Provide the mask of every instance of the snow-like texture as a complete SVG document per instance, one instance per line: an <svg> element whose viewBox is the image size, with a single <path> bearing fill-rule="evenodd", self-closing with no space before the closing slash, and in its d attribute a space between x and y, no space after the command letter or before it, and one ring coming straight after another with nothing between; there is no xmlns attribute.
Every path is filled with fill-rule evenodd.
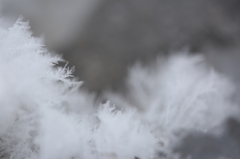
<svg viewBox="0 0 240 159"><path fill-rule="evenodd" d="M117 111L108 103L102 106L98 110L94 105L94 96L88 94L79 90L80 82L75 81L72 75L72 70L66 67L57 67L56 64L60 61L64 61L59 57L53 57L43 47L40 40L32 37L28 30L28 24L19 19L13 27L7 30L1 29L0 32L0 130L0 158L19 159L101 159L109 158L124 159L132 159L135 157L150 159L154 156L158 140L151 132L151 130L147 124L141 122L132 111Z"/></svg>
<svg viewBox="0 0 240 159"><path fill-rule="evenodd" d="M81 83L76 81L72 75L72 70L66 67L59 67L55 64L63 60L59 57L53 56L45 50L40 40L32 37L27 23L23 22L19 19L14 26L6 30L0 28L0 158L9 159L131 159L135 158L148 159L154 158L159 150L167 152L178 138L179 131L196 129L203 131L210 131L220 125L227 117L235 112L235 107L228 102L228 98L232 91L232 87L228 81L205 64L203 58L199 56L180 55L158 60L150 68L137 65L131 70L127 84L129 91L125 96L114 94L108 97L121 106L121 110L117 110L110 102L96 106L94 96L79 90Z"/></svg>
<svg viewBox="0 0 240 159"><path fill-rule="evenodd" d="M151 133L147 125L142 125L140 121L135 119L134 117L135 112L133 111L124 112L118 111L114 111L113 108L111 110L106 104L98 113L97 115L100 122L99 126L94 130L94 141L96 146L96 150L102 154L106 154L110 155L117 156L124 159L131 158L135 158L131 154L136 154L135 156L142 159L152 157L154 157L150 155L153 155L155 150L154 146L157 140Z"/></svg>
<svg viewBox="0 0 240 159"><path fill-rule="evenodd" d="M159 139L162 145L161 150L164 151L173 145L182 134L188 130L200 131L212 133L220 133L222 124L227 117L237 114L238 110L230 101L231 95L234 91L234 89L230 82L223 76L214 71L204 60L203 56L197 55L191 56L185 53L177 54L169 57L159 58L149 67L144 66L138 63L129 71L129 75L127 79L127 84L128 92L124 94L107 93L107 97L121 107L136 107L139 111L139 116L145 121L155 125L155 132Z"/></svg>

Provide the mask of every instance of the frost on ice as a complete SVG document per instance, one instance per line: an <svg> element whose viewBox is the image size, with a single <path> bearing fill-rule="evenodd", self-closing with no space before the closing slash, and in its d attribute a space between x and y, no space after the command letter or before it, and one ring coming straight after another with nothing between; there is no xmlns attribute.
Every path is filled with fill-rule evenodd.
<svg viewBox="0 0 240 159"><path fill-rule="evenodd" d="M228 99L232 92L232 87L228 80L207 66L201 56L189 56L184 54L172 56L164 59L158 59L150 68L137 65L131 69L127 82L128 92L124 95L110 93L106 96L118 105L118 110L108 102L99 106L95 101L95 96L78 89L82 83L76 81L72 74L72 69L66 67L59 67L55 64L64 60L58 56L54 56L45 49L40 40L31 36L28 23L24 22L20 18L15 25L7 30L0 28L0 158L9 159L132 159L136 158L149 159L156 157L157 151L168 151L177 139L176 133L183 130L196 129L202 131L210 131L220 125L228 116L233 115L234 107Z"/></svg>

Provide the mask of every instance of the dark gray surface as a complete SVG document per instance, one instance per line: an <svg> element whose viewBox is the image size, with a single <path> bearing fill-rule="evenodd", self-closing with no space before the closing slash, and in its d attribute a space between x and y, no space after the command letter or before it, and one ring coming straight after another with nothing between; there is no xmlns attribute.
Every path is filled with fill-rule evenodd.
<svg viewBox="0 0 240 159"><path fill-rule="evenodd" d="M237 120L233 119L229 119L227 122L227 128L226 132L222 135L217 137L212 135L197 132L193 132L186 136L178 146L176 146L175 151L180 153L183 158L187 156L191 156L192 158L190 159L219 159L223 158L230 159L238 159L240 156L240 124Z"/></svg>
<svg viewBox="0 0 240 159"><path fill-rule="evenodd" d="M120 83L128 68L137 60L147 61L152 58L157 54L172 52L174 50L180 50L188 47L190 51L207 53L211 50L221 50L227 48L233 48L239 44L239 37L240 33L239 26L239 2L232 0L228 1L218 0L127 0L105 0L105 2L101 5L92 18L83 33L75 42L70 44L67 48L60 48L58 49L71 64L76 66L76 73L81 79L85 81L85 86L91 90L100 91L109 87L118 88L122 86Z"/></svg>

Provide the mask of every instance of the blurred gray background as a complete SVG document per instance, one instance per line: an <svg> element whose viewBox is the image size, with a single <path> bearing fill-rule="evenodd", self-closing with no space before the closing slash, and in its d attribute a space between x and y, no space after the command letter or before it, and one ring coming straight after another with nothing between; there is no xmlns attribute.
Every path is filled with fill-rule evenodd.
<svg viewBox="0 0 240 159"><path fill-rule="evenodd" d="M204 54L209 63L219 71L225 74L234 81L238 90L240 90L240 0L0 0L0 14L4 19L6 26L11 26L21 14L25 20L29 20L34 36L43 36L47 48L54 52L62 54L64 58L68 60L71 66L76 66L75 75L81 80L85 81L84 88L99 93L107 89L120 90L124 87L123 82L127 72L127 69L137 61L141 61L146 64L160 54L166 54L187 49L192 53L199 53ZM192 155L193 159L220 159L221 156L226 156L226 159L240 159L240 124L234 119L229 119L227 123L225 136L217 137L192 132L180 145L176 147L176 151L181 152L183 156ZM240 96L236 95L234 102L240 103Z"/></svg>
<svg viewBox="0 0 240 159"><path fill-rule="evenodd" d="M189 51L194 53L198 52L206 54L208 60L219 70L238 79L240 74L236 68L240 60L239 56L240 14L240 0L0 0L0 14L5 17L10 25L21 15L29 21L35 36L40 36L44 37L47 48L55 52L63 54L64 58L70 61L70 65L76 66L76 74L80 80L85 81L85 88L94 91L100 92L105 88L117 89L121 87L122 80L126 73L126 69L130 66L137 60L145 62L155 58L157 54L167 53L184 49L189 49Z"/></svg>

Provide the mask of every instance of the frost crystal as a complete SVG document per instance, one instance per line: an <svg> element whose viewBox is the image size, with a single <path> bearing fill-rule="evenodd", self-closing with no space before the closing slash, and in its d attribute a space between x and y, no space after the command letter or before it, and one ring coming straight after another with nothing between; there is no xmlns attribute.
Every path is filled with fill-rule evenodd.
<svg viewBox="0 0 240 159"><path fill-rule="evenodd" d="M151 159L155 157L158 151L168 152L181 135L181 133L190 130L211 131L221 125L226 118L234 114L236 108L228 100L233 90L229 81L209 67L201 56L191 56L184 54L176 55L163 59L158 59L150 68L137 65L131 69L127 83L128 91L125 95L115 94L108 94L109 99L115 102L121 111L107 103L96 107L95 97L79 89L81 82L76 81L72 74L73 70L66 67L57 67L58 61L64 61L60 57L51 55L44 47L39 39L32 37L27 23L21 21L21 17L13 27L6 30L0 28L0 158L9 159L132 159L136 158L145 159Z"/></svg>
<svg viewBox="0 0 240 159"><path fill-rule="evenodd" d="M138 113L142 120L155 125L155 133L158 137L162 146L160 149L164 151L175 144L178 138L180 139L184 132L191 130L215 133L219 133L221 124L230 116L236 115L237 109L230 101L230 96L233 92L233 87L229 81L223 76L214 71L211 67L207 65L202 56L198 55L191 56L183 53L178 54L180 55L173 55L166 58L158 58L153 64L148 67L138 64L130 70L127 82L128 93L122 94L106 93L106 96L114 102L120 107L134 107L138 109Z"/></svg>
<svg viewBox="0 0 240 159"><path fill-rule="evenodd" d="M142 123L136 115L131 110L124 112L115 110L109 103L97 109L94 105L94 96L83 91L79 90L80 82L75 81L72 75L72 70L66 67L57 67L57 63L64 60L57 56L53 56L45 49L40 40L33 37L29 31L28 23L22 22L21 17L13 27L6 30L0 28L0 158L9 159L94 159L103 159L107 158L126 159L131 159L138 157L146 159L150 159L154 156L157 145L157 138L152 134L150 129L147 125Z"/></svg>

